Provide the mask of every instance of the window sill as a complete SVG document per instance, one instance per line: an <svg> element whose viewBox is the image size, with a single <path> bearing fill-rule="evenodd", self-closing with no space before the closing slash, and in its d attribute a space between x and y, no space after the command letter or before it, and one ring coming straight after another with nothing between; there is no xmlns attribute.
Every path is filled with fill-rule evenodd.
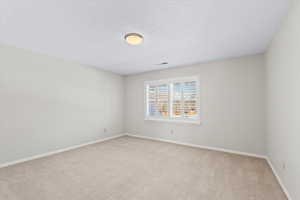
<svg viewBox="0 0 300 200"><path fill-rule="evenodd" d="M200 120L190 120L174 119L164 119L150 118L146 118L143 120L147 121L151 121L164 122L177 123L181 123L192 124L199 125L201 124Z"/></svg>

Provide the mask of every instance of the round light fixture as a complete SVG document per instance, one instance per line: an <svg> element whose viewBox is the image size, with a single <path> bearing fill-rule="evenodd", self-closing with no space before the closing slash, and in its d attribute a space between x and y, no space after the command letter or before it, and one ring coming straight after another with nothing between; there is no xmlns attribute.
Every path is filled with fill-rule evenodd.
<svg viewBox="0 0 300 200"><path fill-rule="evenodd" d="M131 45L140 45L138 44L142 43L143 39L143 36L137 33L130 33L125 35L125 39L127 42L128 43Z"/></svg>

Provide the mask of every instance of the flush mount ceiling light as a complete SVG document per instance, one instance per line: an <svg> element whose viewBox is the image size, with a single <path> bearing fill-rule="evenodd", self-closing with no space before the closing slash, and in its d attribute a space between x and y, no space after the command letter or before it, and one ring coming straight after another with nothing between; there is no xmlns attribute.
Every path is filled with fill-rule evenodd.
<svg viewBox="0 0 300 200"><path fill-rule="evenodd" d="M137 45L141 44L143 40L143 36L137 33L128 33L130 34L126 34L125 37L124 37L128 44L133 45Z"/></svg>

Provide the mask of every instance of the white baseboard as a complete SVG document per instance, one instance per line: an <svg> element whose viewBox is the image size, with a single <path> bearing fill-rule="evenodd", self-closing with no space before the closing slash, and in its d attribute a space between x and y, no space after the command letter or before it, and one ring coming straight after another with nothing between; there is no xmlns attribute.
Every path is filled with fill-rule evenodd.
<svg viewBox="0 0 300 200"><path fill-rule="evenodd" d="M275 169L275 168L270 160L267 156L260 155L237 151L220 148L192 144L188 143L184 143L170 140L163 139L151 137L137 135L126 133L122 134L121 134L114 136L105 138L94 141L89 142L73 146L58 150L42 154L37 155L22 159L6 163L0 164L0 168L6 167L33 160L49 156L63 152L69 151L75 149L89 145L98 143L113 139L127 135L128 136L139 138L152 140L165 142L170 143L187 146L217 151L247 156L265 159L268 163L280 185L282 189L286 195L288 199L288 200L292 200L288 191L284 185Z"/></svg>
<svg viewBox="0 0 300 200"><path fill-rule="evenodd" d="M288 200L292 200L292 199L287 189L284 185L281 179L272 163L270 159L268 158L266 159L269 165L272 170L272 171L276 178L282 189L286 195L288 199Z"/></svg>
<svg viewBox="0 0 300 200"><path fill-rule="evenodd" d="M198 148L206 149L211 150L229 153L241 155L246 156L254 157L264 159L266 160L272 170L272 171L280 185L282 189L286 195L288 199L288 200L292 200L292 199L288 191L281 180L270 160L267 156L254 154L243 152L231 150L220 148L205 146L201 145L197 145L188 143L184 143L171 140L169 140L157 138L145 136L137 135L126 133L125 134L125 135L138 138L147 139L152 140L165 142L170 143L187 146Z"/></svg>
<svg viewBox="0 0 300 200"><path fill-rule="evenodd" d="M127 136L130 136L140 138L153 140L165 142L170 143L187 146L192 147L205 149L210 150L223 152L235 154L246 156L254 157L258 158L267 159L267 157L263 155L259 155L250 153L243 152L231 150L220 148L207 146L201 145L199 145L188 143L179 142L171 140L164 139L151 137L145 136L137 135L126 133Z"/></svg>
<svg viewBox="0 0 300 200"><path fill-rule="evenodd" d="M109 137L108 137L94 141L89 142L77 145L76 145L62 149L37 155L14 161L1 164L0 163L0 168L6 167L14 165L25 162L41 158L49 156L63 152L69 151L75 149L89 145L98 143L124 136L125 134L121 134Z"/></svg>

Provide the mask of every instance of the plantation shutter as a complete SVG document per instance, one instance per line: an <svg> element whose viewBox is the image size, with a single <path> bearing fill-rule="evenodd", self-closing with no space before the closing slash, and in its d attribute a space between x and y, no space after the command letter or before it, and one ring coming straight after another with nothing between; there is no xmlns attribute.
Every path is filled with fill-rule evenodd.
<svg viewBox="0 0 300 200"><path fill-rule="evenodd" d="M177 82L173 83L172 88L173 86L172 95L172 117L175 118L181 118L190 119L197 118L198 114L198 109L197 98L197 82L195 81L189 81L185 82Z"/></svg>
<svg viewBox="0 0 300 200"><path fill-rule="evenodd" d="M151 120L152 119L162 119L195 123L199 123L200 116L199 113L199 88L198 78L189 77L187 78L182 78L170 80L165 80L146 82L145 86L146 90L146 105L146 118Z"/></svg>
<svg viewBox="0 0 300 200"><path fill-rule="evenodd" d="M148 115L152 117L156 116L156 98L157 100L156 95L156 86L148 86L148 90L147 92L148 98L147 102L148 100Z"/></svg>
<svg viewBox="0 0 300 200"><path fill-rule="evenodd" d="M148 115L152 117L158 117L163 118L168 117L169 113L169 85L167 84L161 84L163 85L149 86L148 87Z"/></svg>
<svg viewBox="0 0 300 200"><path fill-rule="evenodd" d="M180 83L175 83L171 86L173 86L172 95L172 116L173 118L177 118L182 117L183 110L182 109L182 84Z"/></svg>
<svg viewBox="0 0 300 200"><path fill-rule="evenodd" d="M182 96L183 102L182 100L183 106L183 117L193 119L191 118L196 118L198 115L199 110L197 102L197 85L196 81L192 81L188 82L184 82L182 85Z"/></svg>

